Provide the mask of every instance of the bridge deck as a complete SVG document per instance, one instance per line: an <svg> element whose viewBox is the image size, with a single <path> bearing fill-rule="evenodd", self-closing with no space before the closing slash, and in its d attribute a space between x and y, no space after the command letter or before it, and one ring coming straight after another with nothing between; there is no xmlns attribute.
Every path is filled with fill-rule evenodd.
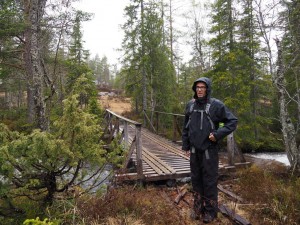
<svg viewBox="0 0 300 225"><path fill-rule="evenodd" d="M179 145L169 140L157 135L150 132L146 129L142 128L142 132L141 136L142 142L142 161L144 180L147 181L152 181L174 179L186 177L190 177L190 172L189 157L185 156ZM135 180L138 178L137 173L125 173L123 174L118 174L117 176L118 180ZM131 144L135 131L133 127L129 127L128 133L129 133L130 144ZM131 157L134 163L136 163L136 153L134 152ZM225 168L220 162L219 167L221 168Z"/></svg>

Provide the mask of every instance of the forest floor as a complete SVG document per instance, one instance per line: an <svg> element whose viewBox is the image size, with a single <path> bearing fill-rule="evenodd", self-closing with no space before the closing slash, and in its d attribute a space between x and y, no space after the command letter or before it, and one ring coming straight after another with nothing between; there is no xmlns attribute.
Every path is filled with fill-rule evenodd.
<svg viewBox="0 0 300 225"><path fill-rule="evenodd" d="M202 220L193 220L189 217L193 204L193 194L191 190L191 182L183 183L177 182L175 186L168 186L166 183L162 184L149 184L142 195L145 198L155 195L160 195L165 203L168 204L168 210L172 211L176 215L173 221L177 220L176 224L188 224L186 225L202 224ZM229 207L232 211L240 216L253 225L265 224L262 220L263 218L253 215L253 207L257 207L254 201L248 198L247 201L240 202L223 192L219 191L219 205L223 204ZM107 109L107 108L119 114L130 112L131 106L130 98L118 97L100 96L99 101L103 108ZM226 190L238 196L244 192L239 186L239 170L243 170L243 168L220 173L219 180L219 184ZM248 161L262 169L269 168L274 168L283 166L283 164L270 160L261 159L248 156L246 156L246 161ZM218 218L210 224L214 225L239 224L234 222L231 218L220 213L218 213ZM178 203L175 203L175 199L181 194L180 189L187 188L187 191ZM227 155L224 153L220 153L220 160L226 164L227 160ZM156 224L155 222L149 223L144 220L144 222L138 223L132 223L135 224ZM134 199L136 197L131 193L126 196L132 194ZM164 222L160 222L159 224L164 224ZM254 199L257 196L253 196ZM169 215L169 211L166 215Z"/></svg>

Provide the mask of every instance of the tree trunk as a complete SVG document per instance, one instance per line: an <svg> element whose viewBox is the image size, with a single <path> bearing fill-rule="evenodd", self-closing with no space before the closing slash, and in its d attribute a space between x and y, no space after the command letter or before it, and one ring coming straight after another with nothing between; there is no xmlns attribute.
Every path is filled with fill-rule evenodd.
<svg viewBox="0 0 300 225"><path fill-rule="evenodd" d="M273 81L278 93L279 98L280 114L280 120L282 128L282 132L284 140L285 150L286 150L288 159L291 165L292 171L300 172L300 147L297 148L296 137L296 131L288 112L285 91L286 86L284 76L284 67L282 57L282 53L281 42L276 38L276 43L278 52L277 73L274 73Z"/></svg>
<svg viewBox="0 0 300 225"><path fill-rule="evenodd" d="M147 81L144 58L145 54L145 42L144 38L145 33L144 26L144 4L143 0L141 2L141 38L142 47L141 45L142 51L141 49L142 53L142 79L143 97L143 111L146 110L147 110ZM145 126L147 121L145 115L144 117L144 124Z"/></svg>
<svg viewBox="0 0 300 225"><path fill-rule="evenodd" d="M27 122L30 123L34 123L34 116L35 118L34 113L35 115L34 110L34 109L33 92L31 86L31 84L30 80L32 80L31 75L32 74L28 75L27 74L28 82L30 82L30 83L27 84Z"/></svg>
<svg viewBox="0 0 300 225"><path fill-rule="evenodd" d="M172 10L172 0L170 0L169 3L170 4L169 7L170 19L169 17L170 29L170 44L171 58L171 62L173 66L174 64L174 57L173 42L174 41L173 38L173 25Z"/></svg>
<svg viewBox="0 0 300 225"><path fill-rule="evenodd" d="M35 119L38 127L42 130L48 130L48 122L46 117L45 108L45 104L43 92L43 82L46 75L44 68L44 63L43 58L40 52L41 48L40 34L41 32L40 24L42 17L44 13L45 7L47 0L33 0L29 1L23 1L25 17L26 22L28 25L24 35L25 41L25 50L24 54L25 68L28 80L28 92L27 90L28 98L28 116L29 120Z"/></svg>
<svg viewBox="0 0 300 225"><path fill-rule="evenodd" d="M234 140L233 133L232 133L228 135L227 138L227 147L228 163L231 166L235 165L234 164Z"/></svg>
<svg viewBox="0 0 300 225"><path fill-rule="evenodd" d="M52 205L54 197L54 193L55 194L57 190L57 186L56 177L54 172L49 172L51 173L46 174L44 180L47 191L47 193L44 199L44 203L46 207L47 206Z"/></svg>

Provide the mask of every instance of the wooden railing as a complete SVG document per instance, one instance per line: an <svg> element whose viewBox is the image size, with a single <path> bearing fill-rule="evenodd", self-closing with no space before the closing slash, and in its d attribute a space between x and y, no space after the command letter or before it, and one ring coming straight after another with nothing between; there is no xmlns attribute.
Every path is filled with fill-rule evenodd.
<svg viewBox="0 0 300 225"><path fill-rule="evenodd" d="M160 122L159 117L161 115L167 115L172 116L172 125L172 141L174 142L179 142L177 141L181 140L182 132L182 125L181 128L178 119L178 118L182 118L185 116L182 114L169 113L157 111L144 110L144 115L150 127L149 127L154 133L159 134L161 128L159 126ZM147 114L147 112L154 115L155 118L151 119L149 117ZM183 118L182 121L183 123Z"/></svg>
<svg viewBox="0 0 300 225"><path fill-rule="evenodd" d="M141 130L142 124L138 122L128 119L122 116L115 113L108 109L106 109L106 113L105 117L108 123L104 131L104 134L108 134L109 135L108 140L108 142L110 142L116 134L120 133L120 122L124 123L123 124L123 129L122 133L124 138L124 141L126 148L130 147L129 148L129 151L126 159L124 163L124 168L126 168L129 162L134 149L136 149L136 157L137 171L138 177L141 181L143 178L142 157L142 149L141 134ZM129 142L128 128L129 124L131 124L135 126L135 135L131 143L131 146L129 147Z"/></svg>
<svg viewBox="0 0 300 225"><path fill-rule="evenodd" d="M182 128L183 126L180 127L178 120L179 116L180 117L182 118L186 115L180 114L169 113L157 111L144 110L144 115L146 119L146 120L149 124L150 128L154 133L159 134L159 115L169 115L173 117L173 123L172 132L173 130L172 141L174 142L178 142L178 137L180 137L181 139L182 133ZM232 166L234 165L234 158L235 154L237 154L241 163L245 163L246 161L241 151L238 147L234 139L233 133L232 133L227 136L227 146L228 164ZM155 115L154 118L150 119L146 112L148 112L151 114Z"/></svg>
<svg viewBox="0 0 300 225"><path fill-rule="evenodd" d="M129 150L128 154L123 166L127 168L135 148L136 150L136 164L138 179L143 181L144 174L143 176L142 155L142 146L141 133L142 123L137 122L126 118L115 113L110 110L106 109L106 115L107 125L103 133L109 135L108 140L108 144L113 138L113 137L120 133L120 122L124 123L122 132L123 136L121 139L124 138L125 145ZM182 118L182 123L184 115L180 114L169 113L157 111L148 111L153 115L151 120L144 110L144 114L146 121L150 124L148 128L158 135L161 135L160 130L159 124L161 123L159 119L159 115L168 115L173 117L173 122L172 129L173 133L172 142L178 142L179 134L181 141L182 131L182 127L179 126L178 118ZM240 159L240 162L246 162L241 151L237 146L234 140L233 134L227 135L227 145L228 161L229 165L234 165L234 155L237 153ZM128 128L129 124L134 125L135 127L135 134L129 147L129 141ZM152 118L154 116L156 118Z"/></svg>

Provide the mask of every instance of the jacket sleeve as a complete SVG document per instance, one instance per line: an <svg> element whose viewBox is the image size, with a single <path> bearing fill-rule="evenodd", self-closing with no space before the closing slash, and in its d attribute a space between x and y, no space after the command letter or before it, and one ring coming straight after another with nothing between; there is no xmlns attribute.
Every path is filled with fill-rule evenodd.
<svg viewBox="0 0 300 225"><path fill-rule="evenodd" d="M217 141L224 138L226 136L231 133L235 130L237 126L238 120L228 108L220 101L218 101L217 113L218 122L220 122L224 123L224 126L219 127L216 131L213 132L214 135L217 140Z"/></svg>
<svg viewBox="0 0 300 225"><path fill-rule="evenodd" d="M187 126L189 119L189 111L190 105L191 103L189 102L186 106L185 112L185 116L184 121L182 133L182 150L189 151L190 149L189 132L189 128Z"/></svg>

